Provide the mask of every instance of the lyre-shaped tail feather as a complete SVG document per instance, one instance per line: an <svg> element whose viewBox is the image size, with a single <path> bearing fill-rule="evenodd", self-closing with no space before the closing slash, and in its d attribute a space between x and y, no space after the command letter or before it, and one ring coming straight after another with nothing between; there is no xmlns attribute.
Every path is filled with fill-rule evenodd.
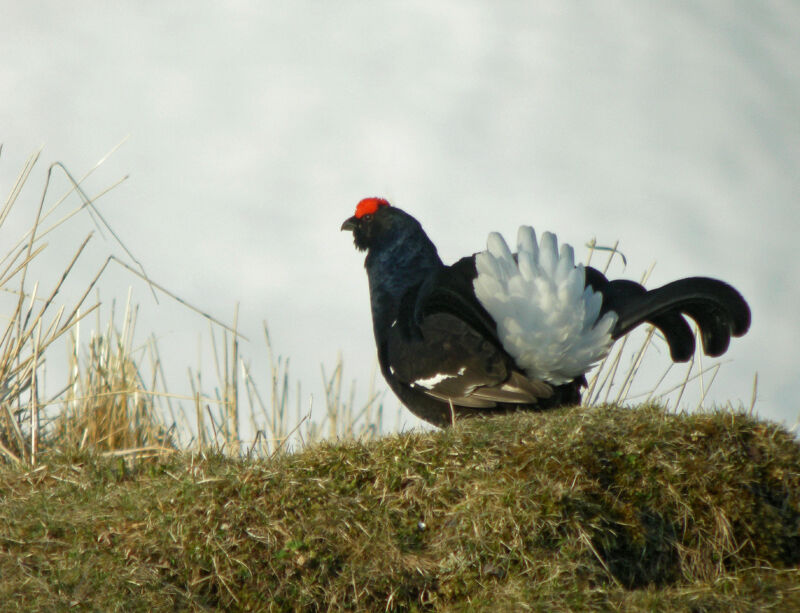
<svg viewBox="0 0 800 613"><path fill-rule="evenodd" d="M644 322L653 324L663 333L670 347L671 356L674 361L687 361L694 352L694 337L684 315L692 318L698 326L704 352L713 357L721 355L728 349L730 338L744 335L750 326L751 314L747 303L738 291L726 283L716 279L701 277L692 277L675 281L656 289L648 291L638 284L631 281L601 281L604 277L594 269L587 269L588 281L603 294L603 312L612 311L618 313L618 319L612 331L612 336L617 339Z"/></svg>

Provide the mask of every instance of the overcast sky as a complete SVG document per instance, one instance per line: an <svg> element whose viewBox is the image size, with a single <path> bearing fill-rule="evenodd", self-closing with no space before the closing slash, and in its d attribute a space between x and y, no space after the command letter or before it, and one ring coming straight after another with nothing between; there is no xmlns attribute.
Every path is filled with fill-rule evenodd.
<svg viewBox="0 0 800 613"><path fill-rule="evenodd" d="M261 320L268 321L276 350L291 358L291 372L320 405L319 364L330 369L341 351L347 375L365 389L376 361L363 260L339 226L362 196L382 195L419 218L447 261L484 248L487 232L497 229L512 241L519 223L554 231L583 257L587 240L620 245L629 265L612 269L616 276L637 278L655 261L651 286L689 275L716 276L735 285L751 303L754 324L746 338L734 340L712 389L711 401L749 404L755 371L759 376L757 411L764 417L795 424L800 394L800 273L796 244L800 223L800 10L798 2L563 2L541 3L429 2L24 3L0 0L0 188L4 198L28 155L44 146L41 160L3 237L17 236L33 217L49 163L59 160L80 177L125 136L129 140L87 181L87 193L94 194L126 174L131 176L97 205L152 277L188 301L229 322L240 302L240 327L251 340L242 349L268 386ZM165 299L156 304L145 286L118 268L101 282L101 300L124 301L128 285L141 308L138 335L157 334L178 392L186 392L186 367L211 367L206 322ZM62 270L67 253L94 225L83 215L50 240L44 274ZM91 277L108 253L121 253L113 241L96 236L74 284ZM388 394L386 404L392 411L399 403ZM406 411L402 424L416 424Z"/></svg>

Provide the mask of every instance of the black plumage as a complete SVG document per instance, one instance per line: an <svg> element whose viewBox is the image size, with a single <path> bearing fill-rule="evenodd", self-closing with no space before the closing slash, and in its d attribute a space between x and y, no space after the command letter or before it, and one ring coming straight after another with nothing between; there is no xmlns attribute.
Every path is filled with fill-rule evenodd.
<svg viewBox="0 0 800 613"><path fill-rule="evenodd" d="M465 257L446 267L417 220L379 197L360 201L355 214L342 224L342 229L352 231L356 248L366 252L365 267L368 275L374 332L382 374L403 403L420 418L438 426L447 426L455 418L520 410L536 410L580 402L582 388L587 384L582 371L564 381L533 376L509 351L498 330L500 326L475 293L476 255ZM687 361L695 349L694 336L685 315L697 322L705 354L717 357L727 350L731 336L742 336L750 326L750 309L736 289L719 280L702 277L685 278L650 291L630 280L609 280L595 268L585 267L584 285L603 296L596 322L609 312L616 318L610 330L609 344L645 321L657 327L667 340L673 361ZM523 347L535 354L536 346Z"/></svg>

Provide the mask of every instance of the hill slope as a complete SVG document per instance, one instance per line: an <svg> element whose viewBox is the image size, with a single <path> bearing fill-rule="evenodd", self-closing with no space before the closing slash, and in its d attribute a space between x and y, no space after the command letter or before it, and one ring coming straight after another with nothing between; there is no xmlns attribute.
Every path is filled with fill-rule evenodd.
<svg viewBox="0 0 800 613"><path fill-rule="evenodd" d="M800 609L800 446L783 428L738 414L673 415L653 407L628 408L571 408L466 422L446 431L394 435L373 443L322 443L293 454L262 461L184 455L128 466L124 461L83 456L53 458L36 470L0 468L0 598L8 607L31 610L72 606L94 610L255 609L293 610L461 610L558 610L623 608L629 610Z"/></svg>

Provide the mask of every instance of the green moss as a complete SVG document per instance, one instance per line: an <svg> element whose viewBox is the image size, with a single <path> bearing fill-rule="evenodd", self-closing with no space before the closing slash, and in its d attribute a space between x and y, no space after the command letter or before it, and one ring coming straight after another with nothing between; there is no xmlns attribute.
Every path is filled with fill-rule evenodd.
<svg viewBox="0 0 800 613"><path fill-rule="evenodd" d="M758 610L781 603L782 608L800 608L800 446L784 429L740 414L718 413L678 416L647 405L636 409L577 408L464 422L447 431L395 435L370 443L323 443L263 462L183 455L131 465L88 455L46 458L46 465L32 471L6 467L0 471L0 598L19 610L75 608L94 610L254 609L259 610L497 610L518 608L522 603L534 610Z"/></svg>

